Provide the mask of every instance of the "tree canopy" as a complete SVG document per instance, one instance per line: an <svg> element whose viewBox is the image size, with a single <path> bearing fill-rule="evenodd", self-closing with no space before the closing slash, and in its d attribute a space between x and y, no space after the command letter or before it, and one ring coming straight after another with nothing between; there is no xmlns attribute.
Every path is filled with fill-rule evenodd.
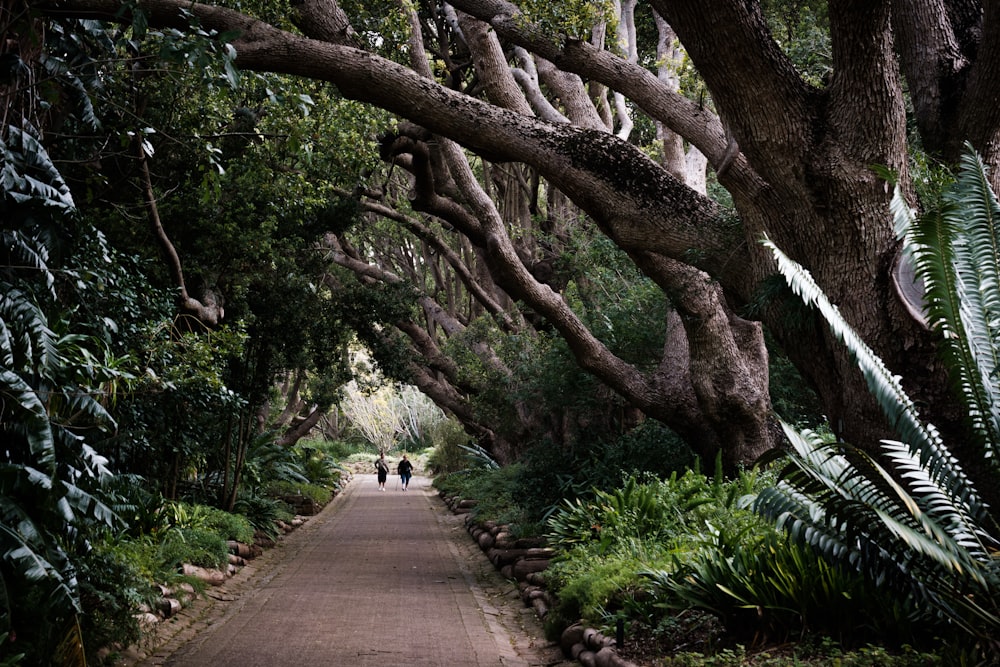
<svg viewBox="0 0 1000 667"><path fill-rule="evenodd" d="M484 383L456 365L445 343L459 341L493 377L510 376L510 360L498 354L497 332L513 341L552 331L564 341L575 362L621 398L624 408L669 424L703 457L722 451L729 466L751 460L779 438L771 413L765 328L814 388L836 433L846 437L890 432L849 358L818 322L771 288L774 262L758 243L763 233L810 270L844 315L888 365L914 384L909 388L945 431L964 428L932 354L933 338L902 297L900 259L889 210L891 189L873 166L892 170L907 193L921 176L910 160L920 150L945 163L955 162L965 139L996 165L992 32L996 19L976 1L945 2L919 12L904 0L860 3L695 1L531 4L489 0L379 5L306 1L283 10L158 1L123 6L112 0L61 0L30 5L52 18L97 18L119 23L145 63L148 53L196 68L186 90L212 91L248 72L290 75L302 81L294 95L265 76L242 81L241 103L209 107L182 104L176 87L149 86L179 101L160 110L213 113L228 127L201 151L202 185L221 188L210 168L228 169L225 184L242 198L217 200L218 214L260 223L267 208L307 203L267 192L286 173L315 191L317 203L285 218L314 221L327 260L354 275L369 293L408 286L411 308L365 334L406 377L500 452L520 436L472 409ZM590 269L565 261L597 238L605 238L666 304L656 344L642 357L588 303L601 290ZM236 182L233 154L285 150L257 186ZM278 98L319 114L322 122L278 130ZM189 306L218 307L220 266L199 278L201 293ZM133 175L169 160L159 148L132 162ZM524 432L538 426L524 403L511 416ZM347 140L360 158L379 150L380 166L331 147ZM215 236L219 217L175 211L169 215L209 221ZM253 240L241 225L219 247ZM187 226L194 248L212 248L205 234ZM149 101L123 118L139 119L157 108ZM330 270L326 285L344 287L344 274ZM135 80L161 83L163 74L152 70ZM177 186L156 179L146 179L152 191ZM167 138L145 135L152 148ZM259 242L275 237L263 226Z"/></svg>

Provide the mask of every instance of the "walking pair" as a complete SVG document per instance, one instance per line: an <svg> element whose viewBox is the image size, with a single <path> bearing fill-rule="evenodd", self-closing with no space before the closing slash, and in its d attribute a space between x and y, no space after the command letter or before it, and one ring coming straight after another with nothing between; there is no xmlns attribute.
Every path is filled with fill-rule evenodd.
<svg viewBox="0 0 1000 667"><path fill-rule="evenodd" d="M401 486L403 491L407 490L408 485L412 475L413 466L405 453L397 466L397 472L400 477ZM379 491L385 491L385 485L389 470L389 465L385 458L384 452L380 452L380 457L375 463L378 480L378 485Z"/></svg>

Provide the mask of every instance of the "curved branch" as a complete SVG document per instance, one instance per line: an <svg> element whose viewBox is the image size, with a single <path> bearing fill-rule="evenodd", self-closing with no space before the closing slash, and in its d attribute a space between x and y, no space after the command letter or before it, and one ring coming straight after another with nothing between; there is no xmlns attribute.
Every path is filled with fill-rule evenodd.
<svg viewBox="0 0 1000 667"><path fill-rule="evenodd" d="M497 105L523 115L533 115L531 107L515 81L495 33L487 29L487 25L462 12L458 16L471 51L474 65L480 80L484 85L486 98Z"/></svg>
<svg viewBox="0 0 1000 667"><path fill-rule="evenodd" d="M537 68L533 58L523 47L515 47L514 55L521 66L512 69L512 75L524 91L525 95L535 114L546 121L556 123L570 123L569 119L553 106L544 95L541 90Z"/></svg>
<svg viewBox="0 0 1000 667"><path fill-rule="evenodd" d="M181 308L193 314L202 322L210 326L215 326L223 319L224 311L221 305L213 302L203 303L189 295L186 284L180 259L175 247L163 227L159 214L156 197L153 189L146 151L140 142L138 147L141 171L143 179L143 191L147 206L151 225L158 242L163 251L176 287L178 288L178 300Z"/></svg>
<svg viewBox="0 0 1000 667"><path fill-rule="evenodd" d="M313 406L309 414L304 418L288 429L276 440L276 444L287 447L293 445L300 439L306 436L326 414L327 411L316 406Z"/></svg>
<svg viewBox="0 0 1000 667"><path fill-rule="evenodd" d="M419 221L389 206L368 201L361 201L360 205L362 209L389 220L396 221L434 249L448 264L472 295L497 321L500 326L507 331L515 331L519 328L500 304L474 276L460 256L428 227Z"/></svg>
<svg viewBox="0 0 1000 667"><path fill-rule="evenodd" d="M455 0L454 5L488 23L505 39L539 56L559 68L599 82L625 95L651 116L696 146L717 169L723 163L729 142L718 118L705 107L680 95L646 69L583 41L572 41L562 45L540 29L526 21L518 8L505 0ZM737 162L729 168L734 176L747 167L745 162Z"/></svg>
<svg viewBox="0 0 1000 667"><path fill-rule="evenodd" d="M334 83L346 97L368 102L420 124L432 132L450 138L497 161L504 159L529 163L588 214L624 249L638 246L684 261L691 261L746 298L753 288L748 253L741 239L733 235L731 220L714 201L699 195L674 178L635 147L605 132L552 124L495 107L438 84L397 63L359 49L316 41L289 33L228 9L177 0L140 0L151 25L186 27L188 14L196 16L204 27L222 31L239 30L242 36L235 41L238 67L308 77ZM117 0L60 0L57 7L74 8L74 15L98 16L118 22L130 18ZM691 256L690 248L699 248L698 256Z"/></svg>

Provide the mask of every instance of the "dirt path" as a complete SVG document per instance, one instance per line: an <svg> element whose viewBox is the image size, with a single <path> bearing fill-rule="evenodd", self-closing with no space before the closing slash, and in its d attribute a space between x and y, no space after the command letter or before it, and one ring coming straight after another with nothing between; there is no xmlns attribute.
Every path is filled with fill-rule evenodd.
<svg viewBox="0 0 1000 667"><path fill-rule="evenodd" d="M452 667L564 665L559 649L543 639L541 627L533 612L522 604L513 584L501 578L465 531L462 518L451 514L436 496L426 477L414 477L408 491L397 490L391 477L384 493L378 491L374 475L356 475L345 491L316 516L203 600L189 608L176 620L163 622L156 652L127 663L134 665L275 667L338 666L419 666Z"/></svg>

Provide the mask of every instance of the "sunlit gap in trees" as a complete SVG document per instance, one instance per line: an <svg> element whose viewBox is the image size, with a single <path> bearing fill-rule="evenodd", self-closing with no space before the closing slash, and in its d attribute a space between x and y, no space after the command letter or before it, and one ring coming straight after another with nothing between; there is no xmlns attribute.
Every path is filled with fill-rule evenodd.
<svg viewBox="0 0 1000 667"><path fill-rule="evenodd" d="M439 422L448 419L443 411L414 386L401 384L384 377L372 361L366 350L358 348L352 350L352 367L354 379L342 387L343 398L340 403L340 410L362 437L378 451L388 452L394 449L408 450L423 446L432 427Z"/></svg>

